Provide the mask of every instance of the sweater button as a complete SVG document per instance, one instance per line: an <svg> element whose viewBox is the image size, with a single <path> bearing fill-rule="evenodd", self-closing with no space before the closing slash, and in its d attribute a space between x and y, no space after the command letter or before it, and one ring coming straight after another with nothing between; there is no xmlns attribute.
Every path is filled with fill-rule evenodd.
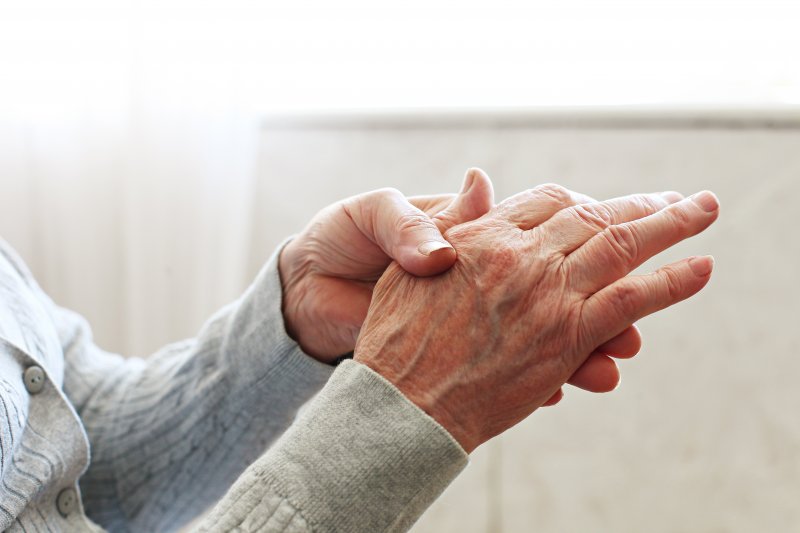
<svg viewBox="0 0 800 533"><path fill-rule="evenodd" d="M56 501L56 505L59 512L62 516L67 517L76 508L78 503L77 494L75 490L71 488L68 488L61 491L58 495Z"/></svg>
<svg viewBox="0 0 800 533"><path fill-rule="evenodd" d="M32 395L37 394L43 390L45 382L45 375L43 369L38 366L30 366L24 372L23 379L26 390Z"/></svg>

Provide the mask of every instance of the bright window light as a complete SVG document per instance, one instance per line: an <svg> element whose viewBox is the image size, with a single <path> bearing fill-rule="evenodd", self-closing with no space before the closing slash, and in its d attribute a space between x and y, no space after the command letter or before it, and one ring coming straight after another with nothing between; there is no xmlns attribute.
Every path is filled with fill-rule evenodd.
<svg viewBox="0 0 800 533"><path fill-rule="evenodd" d="M5 1L0 6L0 106L26 112L50 112L49 106L90 99L92 107L102 109L140 94L162 97L165 106L195 100L209 106L218 98L267 111L356 108L510 107L610 105L775 105L800 103L800 4L794 1L762 0L653 0L452 1L408 0L402 2L295 0L282 2L232 1Z"/></svg>

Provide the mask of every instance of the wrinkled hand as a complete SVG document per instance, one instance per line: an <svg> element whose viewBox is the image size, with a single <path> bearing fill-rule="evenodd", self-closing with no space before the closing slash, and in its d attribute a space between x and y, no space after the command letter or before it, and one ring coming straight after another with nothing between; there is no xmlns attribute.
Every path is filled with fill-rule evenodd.
<svg viewBox="0 0 800 533"><path fill-rule="evenodd" d="M597 203L572 206L569 191L546 185L510 197L481 218L450 229L444 235L458 252L458 260L448 272L433 278L414 278L393 263L376 285L371 306L356 347L355 358L384 376L441 424L469 451L524 419L537 408L558 397L559 387L582 370L595 346L607 346L636 333L630 326L642 317L676 303L698 292L709 280L714 261L709 257L692 257L639 277L627 274L655 254L707 228L718 217L718 202L712 193L701 193L668 205L664 195L637 195Z"/></svg>
<svg viewBox="0 0 800 533"><path fill-rule="evenodd" d="M490 179L479 168L467 171L461 193L407 198L394 189L384 189L356 196L330 206L319 213L299 236L286 246L280 257L280 269L283 286L283 311L287 330L306 352L324 362L330 362L347 352L352 351L369 306L375 282L393 259L412 274L423 276L437 274L451 267L455 260L455 252L442 235L447 229L485 214L493 205L493 191ZM591 392L605 392L613 389L619 381L619 371L610 357L633 357L641 347L641 337L634 325L595 350L567 382ZM553 194L557 194L562 207L595 202L591 197L558 188ZM658 209L681 198L677 193L668 193L652 207ZM560 389L543 405L554 405L563 397Z"/></svg>
<svg viewBox="0 0 800 533"><path fill-rule="evenodd" d="M456 261L456 252L441 234L450 227L479 218L494 205L492 185L488 177L479 169L468 170L460 194L407 198L394 189L383 189L352 197L332 205L320 212L300 235L289 243L281 253L279 265L283 289L283 312L287 331L307 353L322 361L329 362L352 350L369 306L375 282L393 259L408 272L417 276L431 276L447 270Z"/></svg>

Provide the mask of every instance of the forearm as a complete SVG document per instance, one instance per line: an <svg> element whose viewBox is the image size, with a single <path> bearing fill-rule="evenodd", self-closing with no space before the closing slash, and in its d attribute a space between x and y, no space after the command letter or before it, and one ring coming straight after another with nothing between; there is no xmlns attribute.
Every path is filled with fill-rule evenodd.
<svg viewBox="0 0 800 533"><path fill-rule="evenodd" d="M466 465L467 456L454 439L438 424L403 396L394 386L365 366L348 360L340 365L324 389L286 433L242 475L231 490L202 525L201 531L231 531L238 527L248 531L278 531L351 532L405 532Z"/></svg>

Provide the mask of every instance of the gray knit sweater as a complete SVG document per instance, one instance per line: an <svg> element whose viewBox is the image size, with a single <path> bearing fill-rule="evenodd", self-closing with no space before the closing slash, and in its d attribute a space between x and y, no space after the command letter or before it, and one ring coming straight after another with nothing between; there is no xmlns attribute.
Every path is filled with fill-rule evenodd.
<svg viewBox="0 0 800 533"><path fill-rule="evenodd" d="M281 290L275 254L242 297L212 316L195 338L165 347L147 359L127 359L101 350L93 343L88 325L79 315L53 305L9 246L0 244L0 531L82 531L158 532L175 530L216 504L199 526L200 531L325 532L391 532L407 530L466 464L466 455L449 434L383 378L352 360L334 369L305 355L285 333L281 312ZM322 389L296 419L297 410Z"/></svg>

